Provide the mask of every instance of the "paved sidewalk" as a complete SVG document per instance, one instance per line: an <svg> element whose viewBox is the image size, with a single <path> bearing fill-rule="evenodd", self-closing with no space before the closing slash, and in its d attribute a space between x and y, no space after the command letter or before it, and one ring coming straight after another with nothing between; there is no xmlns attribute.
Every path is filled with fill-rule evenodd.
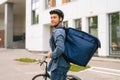
<svg viewBox="0 0 120 80"><path fill-rule="evenodd" d="M31 80L33 76L41 72L41 69L40 69L38 64L34 63L24 63L15 61L14 59L21 58L25 58L25 57L37 59L41 59L43 57L41 56L36 53L27 51L28 50L22 49L0 49L0 67L1 65L0 70L0 80ZM83 80L120 80L120 59L104 58L97 57L93 57L91 61L90 61L88 65L89 65L92 67L88 69L83 71L77 72L70 72L67 74L72 74L77 76L81 78Z"/></svg>
<svg viewBox="0 0 120 80"><path fill-rule="evenodd" d="M88 69L80 72L71 73L77 75L83 80L120 80L120 60L111 59L105 58L101 58L93 57L93 59L89 62L88 66L89 65L92 67Z"/></svg>

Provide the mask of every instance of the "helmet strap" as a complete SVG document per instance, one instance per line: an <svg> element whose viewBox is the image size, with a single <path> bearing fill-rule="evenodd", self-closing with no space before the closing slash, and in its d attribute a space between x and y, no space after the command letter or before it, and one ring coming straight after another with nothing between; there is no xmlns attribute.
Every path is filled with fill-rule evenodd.
<svg viewBox="0 0 120 80"><path fill-rule="evenodd" d="M60 23L63 21L59 21L59 23L55 26L53 27L56 27L62 24Z"/></svg>

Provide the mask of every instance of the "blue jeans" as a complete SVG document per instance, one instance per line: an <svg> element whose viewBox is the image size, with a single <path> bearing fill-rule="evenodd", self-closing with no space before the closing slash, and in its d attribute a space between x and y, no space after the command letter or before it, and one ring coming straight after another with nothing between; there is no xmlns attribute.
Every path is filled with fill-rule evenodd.
<svg viewBox="0 0 120 80"><path fill-rule="evenodd" d="M50 76L51 80L66 80L66 76L69 69L69 68L62 67L58 67L58 68L51 72L51 78Z"/></svg>

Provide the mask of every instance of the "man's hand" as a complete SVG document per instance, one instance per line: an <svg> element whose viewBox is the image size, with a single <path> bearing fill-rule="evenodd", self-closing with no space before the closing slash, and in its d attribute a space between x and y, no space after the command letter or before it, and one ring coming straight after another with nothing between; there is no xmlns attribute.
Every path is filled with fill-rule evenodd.
<svg viewBox="0 0 120 80"><path fill-rule="evenodd" d="M47 54L47 58L50 58L51 57L50 50Z"/></svg>

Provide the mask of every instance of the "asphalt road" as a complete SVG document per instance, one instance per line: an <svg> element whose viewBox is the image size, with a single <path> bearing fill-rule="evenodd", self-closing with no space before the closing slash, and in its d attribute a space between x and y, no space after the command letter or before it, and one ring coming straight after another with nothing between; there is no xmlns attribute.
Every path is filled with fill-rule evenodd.
<svg viewBox="0 0 120 80"><path fill-rule="evenodd" d="M37 74L42 72L42 69L40 69L38 64L36 63L24 63L15 61L14 59L21 58L25 58L25 57L29 58L40 59L43 57L41 56L36 53L30 52L26 50L22 49L0 49L0 80L31 80L33 76ZM72 74L77 76L81 78L83 80L120 80L120 59L104 58L93 57L91 61L90 61L88 65L89 65L92 67L83 71L77 72L68 72L68 74Z"/></svg>

